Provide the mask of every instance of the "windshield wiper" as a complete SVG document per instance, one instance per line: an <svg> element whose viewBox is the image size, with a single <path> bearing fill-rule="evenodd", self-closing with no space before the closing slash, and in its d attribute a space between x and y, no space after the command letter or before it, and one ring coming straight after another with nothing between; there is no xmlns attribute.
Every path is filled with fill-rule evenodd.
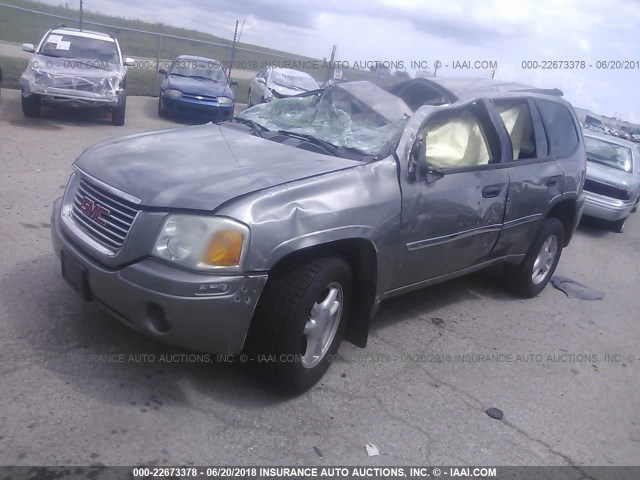
<svg viewBox="0 0 640 480"><path fill-rule="evenodd" d="M362 161L368 161L372 159L377 158L376 155L370 154L356 148L352 147L335 145L335 144L309 134L294 132L279 129L277 133L301 139L318 146L334 156Z"/></svg>
<svg viewBox="0 0 640 480"><path fill-rule="evenodd" d="M318 146L329 153L334 156L338 156L338 149L342 148L329 142L309 134L288 131L286 130L278 130L278 133L284 135L300 139L308 142Z"/></svg>
<svg viewBox="0 0 640 480"><path fill-rule="evenodd" d="M56 55L49 53L41 52L38 54L45 56L53 58L66 58L68 57L64 57L57 55Z"/></svg>
<svg viewBox="0 0 640 480"><path fill-rule="evenodd" d="M262 138L261 132L269 132L270 130L262 125L252 120L240 117L234 117L234 121L250 126L252 129L252 133Z"/></svg>
<svg viewBox="0 0 640 480"><path fill-rule="evenodd" d="M188 77L188 76L183 74L177 73L169 72L169 75L171 75L183 77Z"/></svg>
<svg viewBox="0 0 640 480"><path fill-rule="evenodd" d="M218 81L210 77L197 75L192 75L190 78L200 79L214 81L212 82L218 83Z"/></svg>

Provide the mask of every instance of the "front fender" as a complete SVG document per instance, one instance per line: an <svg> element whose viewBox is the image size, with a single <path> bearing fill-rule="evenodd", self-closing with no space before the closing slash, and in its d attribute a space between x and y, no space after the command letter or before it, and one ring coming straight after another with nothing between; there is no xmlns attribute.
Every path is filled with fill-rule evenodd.
<svg viewBox="0 0 640 480"><path fill-rule="evenodd" d="M325 174L275 187L245 196L227 204L215 213L232 217L246 223L251 228L251 243L244 267L248 272L268 271L279 261L292 253L309 248L341 240L362 239L371 243L378 254L378 280L377 291L383 290L393 274L398 251L401 211L401 196L397 176L397 165L393 156L346 170Z"/></svg>

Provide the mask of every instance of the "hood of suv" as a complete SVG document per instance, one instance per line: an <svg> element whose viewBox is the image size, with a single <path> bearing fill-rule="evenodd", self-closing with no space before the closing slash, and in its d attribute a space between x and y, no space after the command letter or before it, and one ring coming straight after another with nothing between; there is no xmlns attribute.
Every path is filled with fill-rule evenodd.
<svg viewBox="0 0 640 480"><path fill-rule="evenodd" d="M86 150L75 163L85 173L117 189L139 198L144 206L166 208L208 210L213 210L223 203L238 196L289 182L356 166L362 164L357 161L315 153L254 136L237 128L223 125L209 124L200 126L145 133L115 139L100 143Z"/></svg>

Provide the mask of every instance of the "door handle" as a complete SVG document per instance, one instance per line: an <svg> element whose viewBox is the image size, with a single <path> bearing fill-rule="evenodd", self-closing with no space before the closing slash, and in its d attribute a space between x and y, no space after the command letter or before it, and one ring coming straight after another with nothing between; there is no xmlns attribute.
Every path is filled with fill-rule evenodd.
<svg viewBox="0 0 640 480"><path fill-rule="evenodd" d="M489 187L485 187L482 191L482 196L485 198L492 198L496 197L500 194L502 190L502 186L487 186Z"/></svg>

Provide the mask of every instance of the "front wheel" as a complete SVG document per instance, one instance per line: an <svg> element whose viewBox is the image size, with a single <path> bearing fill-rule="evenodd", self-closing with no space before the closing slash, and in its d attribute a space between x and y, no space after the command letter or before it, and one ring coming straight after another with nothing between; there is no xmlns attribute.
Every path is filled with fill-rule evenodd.
<svg viewBox="0 0 640 480"><path fill-rule="evenodd" d="M333 356L339 347L348 319L352 295L352 274L349 266L342 258L333 256L316 259L272 275L262 294L248 338L249 351L261 374L271 387L281 392L292 394L304 392L319 381L329 367Z"/></svg>
<svg viewBox="0 0 640 480"><path fill-rule="evenodd" d="M158 117L163 118L166 116L162 106L162 100L160 97L158 100Z"/></svg>
<svg viewBox="0 0 640 480"><path fill-rule="evenodd" d="M561 256L564 240L564 229L562 224L557 218L549 217L543 222L537 235L526 254L524 260L518 265L505 265L505 276L508 288L518 295L527 298L535 297L543 290L553 275Z"/></svg>
<svg viewBox="0 0 640 480"><path fill-rule="evenodd" d="M22 109L24 116L31 118L40 116L41 108L41 100L40 96L35 94L30 95L21 97Z"/></svg>
<svg viewBox="0 0 640 480"><path fill-rule="evenodd" d="M119 126L123 126L125 122L126 102L126 95L122 94L118 100L117 106L113 108L112 115L112 125Z"/></svg>

